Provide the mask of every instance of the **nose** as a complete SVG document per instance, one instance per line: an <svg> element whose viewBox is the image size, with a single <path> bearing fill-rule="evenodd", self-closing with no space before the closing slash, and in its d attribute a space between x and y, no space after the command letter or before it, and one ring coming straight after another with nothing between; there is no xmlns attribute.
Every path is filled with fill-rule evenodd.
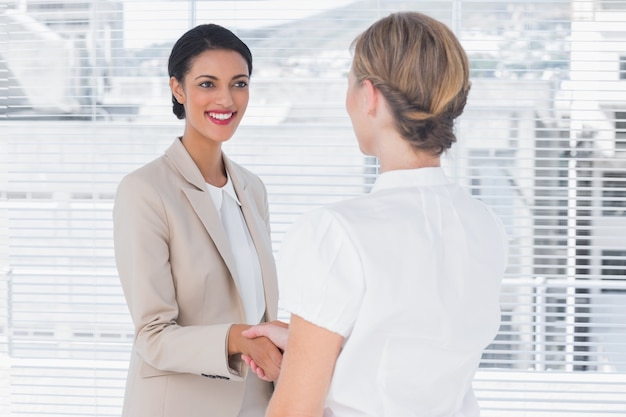
<svg viewBox="0 0 626 417"><path fill-rule="evenodd" d="M215 100L217 104L222 106L225 107L230 107L233 103L232 94L229 87L225 87L224 88L220 88L217 93L216 100Z"/></svg>

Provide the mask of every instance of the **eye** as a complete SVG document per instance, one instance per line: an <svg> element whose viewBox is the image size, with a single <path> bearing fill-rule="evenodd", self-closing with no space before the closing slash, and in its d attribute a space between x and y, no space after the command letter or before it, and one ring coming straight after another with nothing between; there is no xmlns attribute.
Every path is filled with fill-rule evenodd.
<svg viewBox="0 0 626 417"><path fill-rule="evenodd" d="M204 81L200 83L199 86L203 88L209 88L214 86L213 82L209 81Z"/></svg>
<svg viewBox="0 0 626 417"><path fill-rule="evenodd" d="M248 86L248 83L245 81L238 81L233 85L237 88L244 88Z"/></svg>

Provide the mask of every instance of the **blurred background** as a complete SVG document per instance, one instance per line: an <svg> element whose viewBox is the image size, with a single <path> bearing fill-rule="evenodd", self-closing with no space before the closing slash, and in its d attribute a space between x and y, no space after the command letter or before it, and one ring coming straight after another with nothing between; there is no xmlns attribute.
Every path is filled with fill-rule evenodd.
<svg viewBox="0 0 626 417"><path fill-rule="evenodd" d="M273 242L277 257L283 233L300 214L320 205L368 192L378 172L377 160L360 154L344 106L352 39L377 19L398 10L418 10L445 22L459 37L471 60L472 89L465 112L456 123L458 142L443 160L447 173L495 210L507 227L511 250L502 293L502 325L496 340L486 351L474 385L485 416L626 416L626 25L626 0L546 0L528 1L428 0L299 1L263 0L237 1L189 0L1 0L0 5L0 416L119 416L133 331L113 259L111 210L117 184L123 175L162 154L184 126L172 113L166 63L172 45L182 33L197 24L213 22L229 27L249 45L254 57L250 104L240 130L224 147L229 156L261 176L269 191Z"/></svg>

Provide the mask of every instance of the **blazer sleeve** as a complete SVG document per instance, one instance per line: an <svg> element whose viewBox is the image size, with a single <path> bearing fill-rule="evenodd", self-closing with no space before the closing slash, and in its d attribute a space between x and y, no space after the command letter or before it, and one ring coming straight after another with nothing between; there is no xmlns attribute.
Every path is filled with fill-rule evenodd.
<svg viewBox="0 0 626 417"><path fill-rule="evenodd" d="M219 378L241 380L246 367L234 370L229 367L227 345L228 332L232 324L181 326L177 324L179 309L176 299L176 291L169 261L169 229L166 209L160 194L151 181L143 176L130 174L121 181L118 187L113 212L115 258L122 287L135 328L135 350L142 360L153 368L151 372L157 371L194 374Z"/></svg>

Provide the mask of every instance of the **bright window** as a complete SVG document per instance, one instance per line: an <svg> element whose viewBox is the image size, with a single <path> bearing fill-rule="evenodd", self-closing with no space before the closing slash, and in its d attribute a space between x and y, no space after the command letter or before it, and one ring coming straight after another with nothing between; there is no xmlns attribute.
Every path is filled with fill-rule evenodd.
<svg viewBox="0 0 626 417"><path fill-rule="evenodd" d="M269 190L274 249L293 220L311 208L367 192L377 173L376 160L360 155L343 105L352 39L376 19L396 10L413 9L441 19L457 33L471 60L473 84L468 105L457 124L458 142L444 161L447 172L498 213L506 225L511 244L509 267L504 278L502 327L496 340L486 351L474 385L485 416L622 416L626 414L626 155L623 136L626 107L626 81L623 76L626 45L626 0L491 1L463 0L415 1L286 1L7 0L0 6L0 414L8 416L80 415L85 416L119 416L133 331L116 272L113 254L111 211L116 185L124 174L160 155L183 128L171 112L166 66L170 48L181 33L198 23L215 22L233 29L250 47L255 59L251 88L251 102L243 125L224 150L234 159L262 176Z"/></svg>

